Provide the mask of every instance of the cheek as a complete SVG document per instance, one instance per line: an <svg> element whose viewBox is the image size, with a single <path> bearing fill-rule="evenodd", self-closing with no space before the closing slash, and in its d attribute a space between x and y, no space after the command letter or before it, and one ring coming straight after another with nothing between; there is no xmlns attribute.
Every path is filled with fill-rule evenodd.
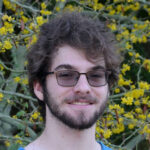
<svg viewBox="0 0 150 150"><path fill-rule="evenodd" d="M107 85L99 88L95 88L93 91L96 97L99 98L105 98L109 96L108 86Z"/></svg>
<svg viewBox="0 0 150 150"><path fill-rule="evenodd" d="M61 87L58 97L59 99L63 99L70 95L71 93L71 88L67 87Z"/></svg>
<svg viewBox="0 0 150 150"><path fill-rule="evenodd" d="M47 80L47 89L53 98L58 99L60 100L65 98L65 97L69 95L70 92L71 94L71 88L69 87L63 87L58 85L57 82L56 80L55 82L55 80L51 78L52 79Z"/></svg>

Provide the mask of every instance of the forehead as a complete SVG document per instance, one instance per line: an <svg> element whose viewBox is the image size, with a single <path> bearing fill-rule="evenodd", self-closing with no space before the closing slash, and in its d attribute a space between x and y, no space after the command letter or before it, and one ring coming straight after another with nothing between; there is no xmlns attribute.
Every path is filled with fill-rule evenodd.
<svg viewBox="0 0 150 150"><path fill-rule="evenodd" d="M85 53L83 51L76 48L74 48L68 45L63 45L65 46L60 47L57 52L54 58L52 63L51 70L54 70L56 67L64 65L69 65L78 70L87 71L87 70L96 66L102 66L102 68L105 68L105 64L104 57L99 57L101 58L97 61L93 62L87 59Z"/></svg>

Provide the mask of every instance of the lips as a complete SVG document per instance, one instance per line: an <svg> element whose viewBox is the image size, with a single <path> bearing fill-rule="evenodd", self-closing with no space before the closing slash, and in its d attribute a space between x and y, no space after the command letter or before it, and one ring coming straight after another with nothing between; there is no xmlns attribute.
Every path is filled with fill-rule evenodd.
<svg viewBox="0 0 150 150"><path fill-rule="evenodd" d="M88 96L84 96L74 95L74 96L66 98L65 101L67 104L75 105L78 106L76 105L82 106L91 105L96 103L97 101L98 100L89 95Z"/></svg>
<svg viewBox="0 0 150 150"><path fill-rule="evenodd" d="M91 105L91 103L87 102L76 102L76 101L70 104L77 105Z"/></svg>
<svg viewBox="0 0 150 150"><path fill-rule="evenodd" d="M89 99L85 99L84 97L84 100L82 96L82 99L68 99L67 103L69 104L76 105L91 105L97 102L95 101L97 100Z"/></svg>

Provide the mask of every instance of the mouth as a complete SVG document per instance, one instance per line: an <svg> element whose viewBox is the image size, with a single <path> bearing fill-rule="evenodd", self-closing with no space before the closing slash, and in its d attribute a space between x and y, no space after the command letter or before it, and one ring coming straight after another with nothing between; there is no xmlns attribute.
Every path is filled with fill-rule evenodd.
<svg viewBox="0 0 150 150"><path fill-rule="evenodd" d="M83 100L77 100L67 103L73 105L85 106L94 104L94 102Z"/></svg>

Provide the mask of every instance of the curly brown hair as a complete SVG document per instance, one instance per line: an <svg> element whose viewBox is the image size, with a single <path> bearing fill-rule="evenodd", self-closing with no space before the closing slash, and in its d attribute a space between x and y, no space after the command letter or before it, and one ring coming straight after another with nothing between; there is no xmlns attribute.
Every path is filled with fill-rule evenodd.
<svg viewBox="0 0 150 150"><path fill-rule="evenodd" d="M114 35L110 31L107 27L106 24L98 19L93 19L82 13L72 13L67 13L60 15L46 23L41 27L39 36L37 41L31 48L27 56L28 62L28 66L29 84L32 94L34 94L33 89L33 83L38 80L42 86L45 78L44 73L48 71L52 64L55 55L58 50L58 48L66 44L83 51L85 54L88 60L93 61L97 61L100 57L104 57L106 68L107 69L111 70L111 74L108 81L110 86L116 82L118 76L120 61L120 56L117 52L118 49Z"/></svg>

